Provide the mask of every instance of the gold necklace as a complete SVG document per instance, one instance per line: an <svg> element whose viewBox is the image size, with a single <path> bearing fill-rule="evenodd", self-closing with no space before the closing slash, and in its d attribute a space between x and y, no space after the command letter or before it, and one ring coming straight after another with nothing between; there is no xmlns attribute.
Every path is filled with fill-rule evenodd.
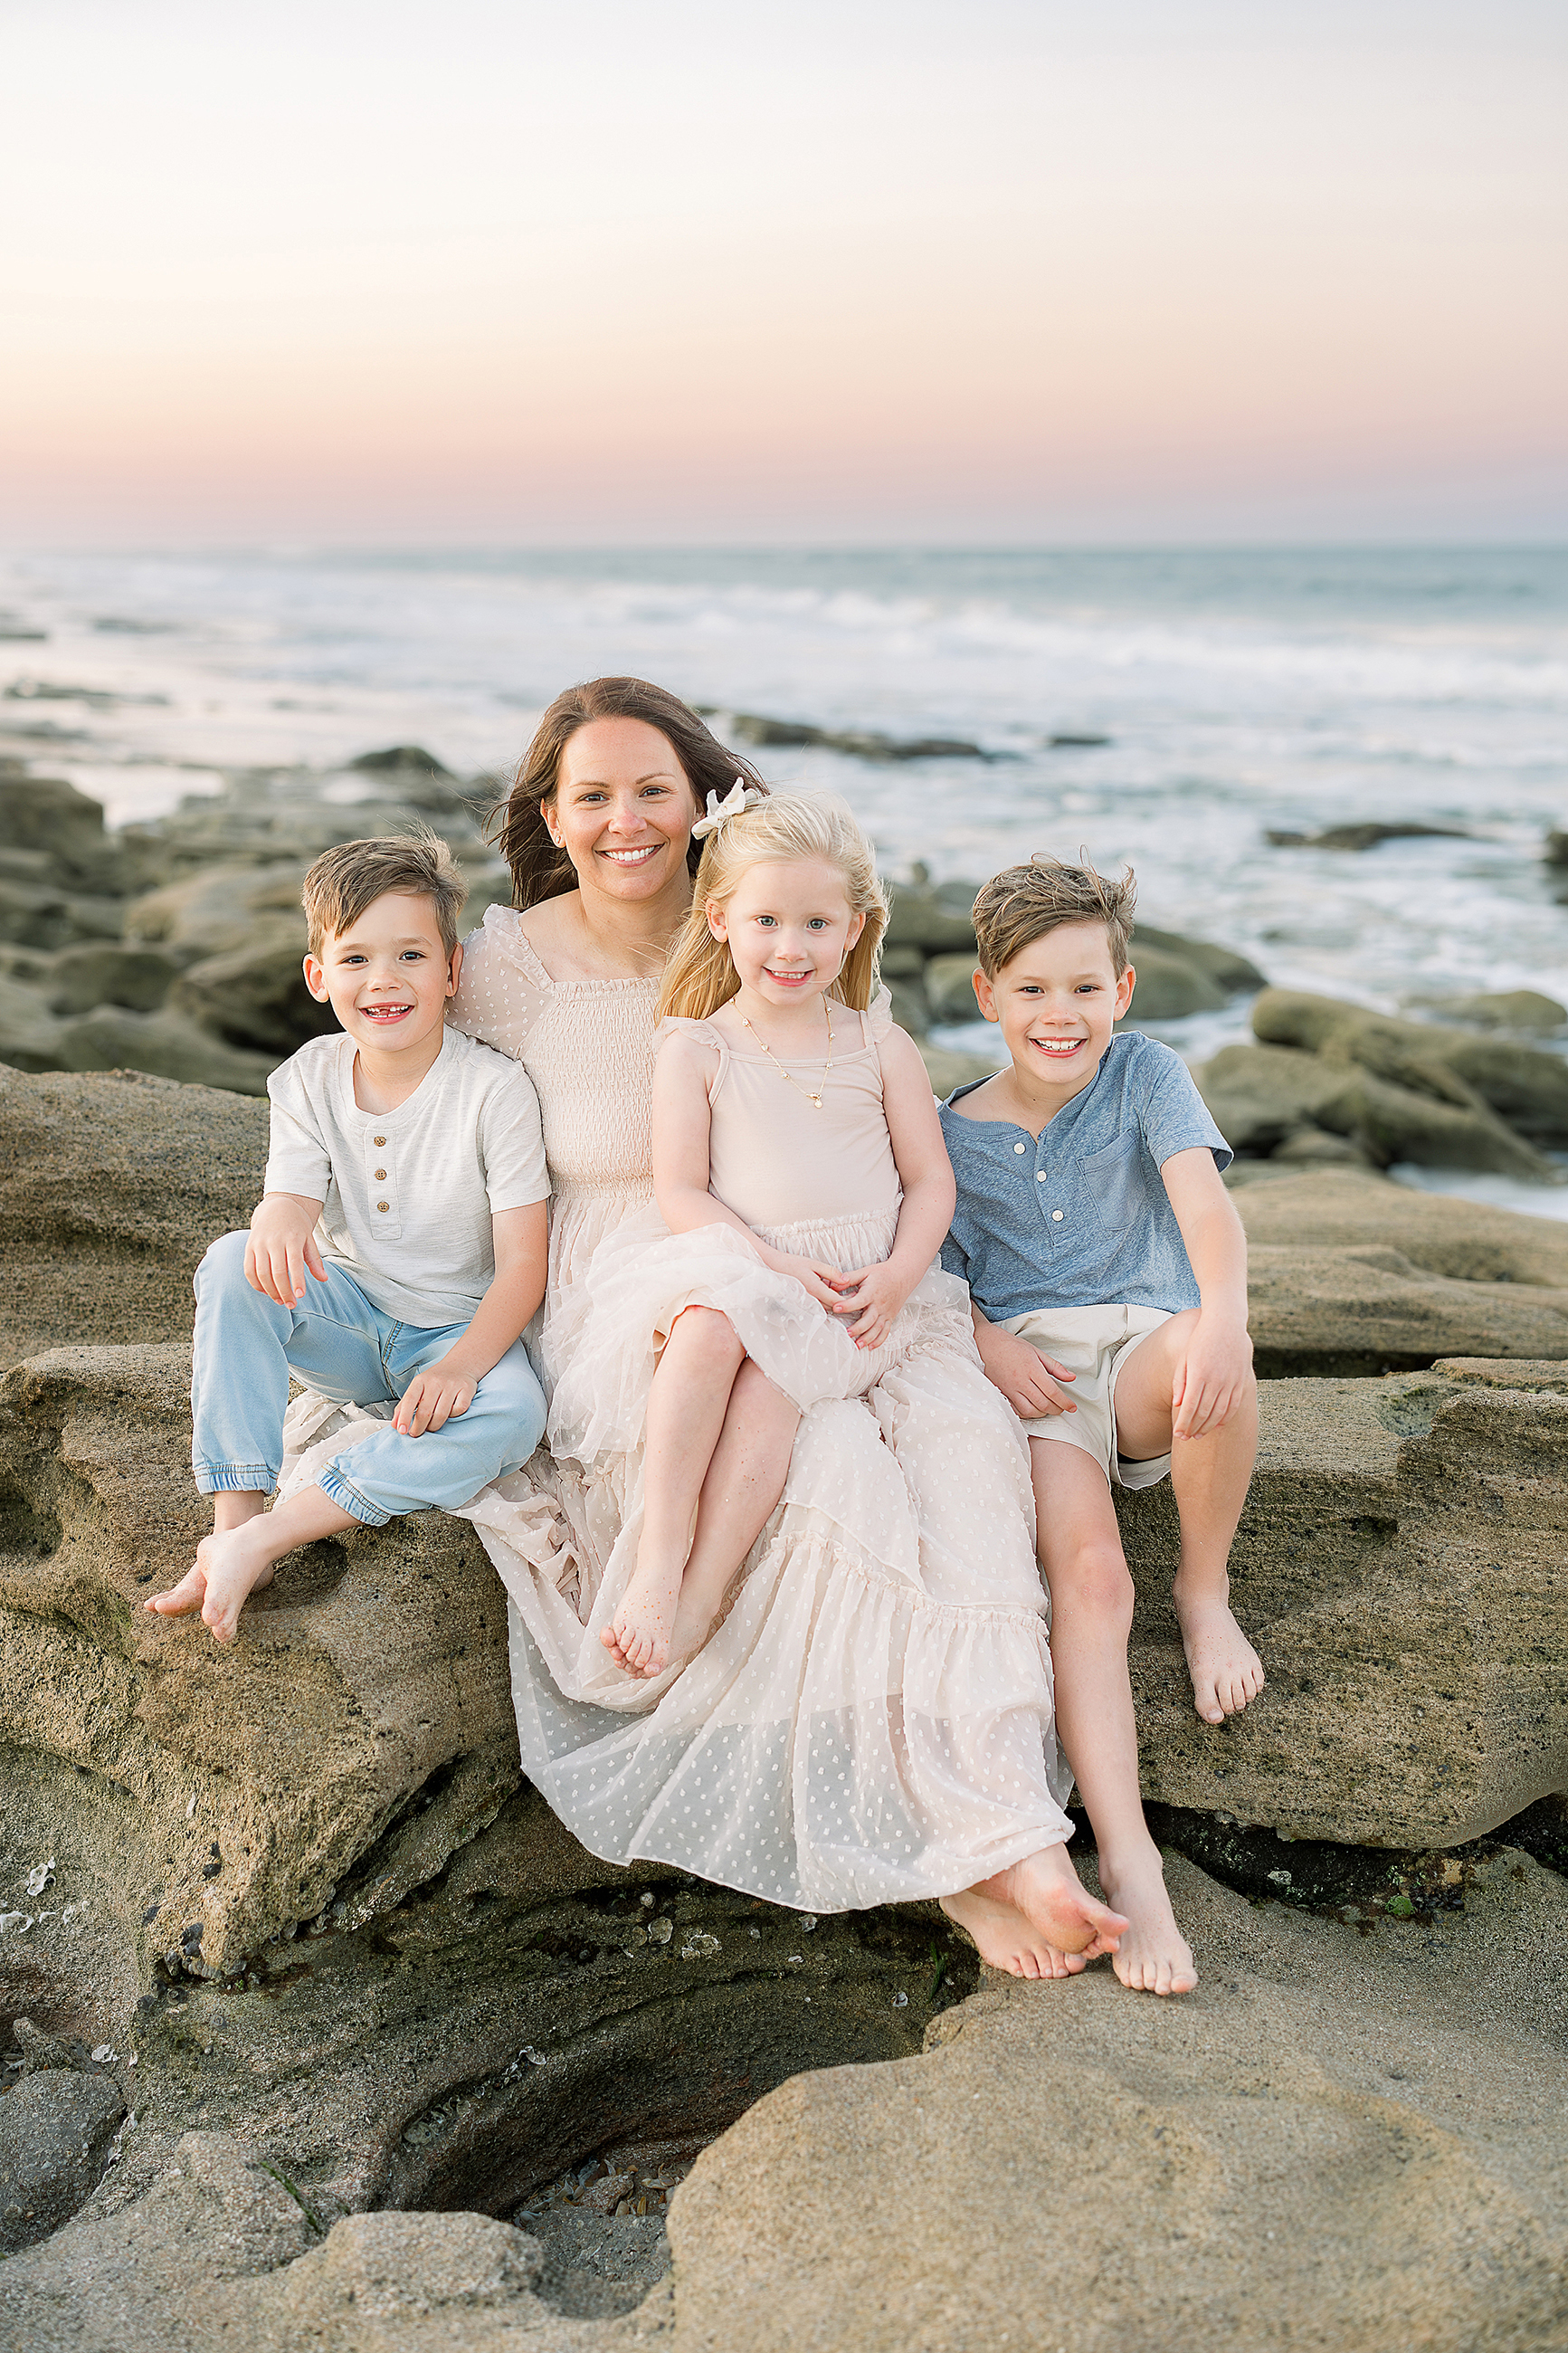
<svg viewBox="0 0 1568 2353"><path fill-rule="evenodd" d="M742 1022L783 1079L802 1093L814 1108L821 1109L823 1101L823 1092L813 1092L795 1080L785 1066L773 1056L771 1050L747 1017L742 1016ZM823 999L827 1029L827 1056L823 1074L822 1088L826 1087L826 1080L833 1066L833 1051L834 1035L826 997Z"/></svg>

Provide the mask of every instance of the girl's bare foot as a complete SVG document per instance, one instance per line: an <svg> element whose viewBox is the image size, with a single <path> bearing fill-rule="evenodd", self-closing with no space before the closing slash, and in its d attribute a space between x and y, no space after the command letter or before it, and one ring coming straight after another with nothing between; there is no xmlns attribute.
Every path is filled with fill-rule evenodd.
<svg viewBox="0 0 1568 2353"><path fill-rule="evenodd" d="M601 1638L617 1665L628 1673L649 1678L662 1672L669 1659L672 1630L677 1621L684 1560L659 1557L648 1549L639 1548L638 1560L611 1623L601 1630Z"/></svg>
<svg viewBox="0 0 1568 2353"><path fill-rule="evenodd" d="M1018 1976L1058 1977L1077 1973L1089 1959L1115 1951L1128 1921L1088 1893L1079 1879L1063 1843L1045 1848L973 1888L942 1899L943 1909L969 1931L983 1958Z"/></svg>
<svg viewBox="0 0 1568 2353"><path fill-rule="evenodd" d="M236 1639L239 1616L248 1594L272 1581L274 1558L268 1543L269 1533L264 1517L257 1517L239 1527L210 1535L198 1545L195 1563L176 1586L150 1598L142 1607L160 1615L182 1615L198 1610L216 1641L226 1646Z"/></svg>
<svg viewBox="0 0 1568 2353"><path fill-rule="evenodd" d="M1216 1725L1243 1709L1264 1688L1266 1679L1261 1662L1225 1601L1184 1603L1178 1591L1174 1598L1197 1712L1205 1722Z"/></svg>
<svg viewBox="0 0 1568 2353"><path fill-rule="evenodd" d="M1178 1929L1164 1881L1159 1851L1150 1840L1147 1850L1115 1865L1102 1851L1099 1865L1100 1883L1107 1895L1125 1916L1126 1926L1112 1964L1117 1978L1127 1988L1164 1996L1190 1992L1198 1981L1192 1951Z"/></svg>

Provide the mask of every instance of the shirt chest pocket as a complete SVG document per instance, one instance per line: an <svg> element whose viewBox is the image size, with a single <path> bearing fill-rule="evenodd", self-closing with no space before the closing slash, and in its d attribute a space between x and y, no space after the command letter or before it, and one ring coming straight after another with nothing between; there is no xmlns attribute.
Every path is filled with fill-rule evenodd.
<svg viewBox="0 0 1568 2353"><path fill-rule="evenodd" d="M1121 1239L1138 1222L1148 1204L1141 1137L1136 1134L1119 1138L1111 1145L1084 1157L1079 1165L1084 1186L1095 1219L1108 1238Z"/></svg>

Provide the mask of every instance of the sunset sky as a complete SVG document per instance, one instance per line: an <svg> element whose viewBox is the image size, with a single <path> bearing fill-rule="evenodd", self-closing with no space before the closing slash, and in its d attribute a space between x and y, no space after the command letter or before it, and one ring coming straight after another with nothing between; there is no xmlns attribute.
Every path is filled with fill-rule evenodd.
<svg viewBox="0 0 1568 2353"><path fill-rule="evenodd" d="M0 13L0 534L10 545L308 541L533 544L1568 538L1568 6L1544 0L795 0L779 9L699 0L542 6L537 0L269 0L266 8L185 0L12 0Z"/></svg>

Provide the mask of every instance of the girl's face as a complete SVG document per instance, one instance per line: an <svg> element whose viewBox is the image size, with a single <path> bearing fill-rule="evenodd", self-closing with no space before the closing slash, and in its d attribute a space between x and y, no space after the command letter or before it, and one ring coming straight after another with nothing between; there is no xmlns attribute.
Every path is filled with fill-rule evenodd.
<svg viewBox="0 0 1568 2353"><path fill-rule="evenodd" d="M587 722L571 735L561 755L555 797L542 806L550 838L567 851L584 892L601 892L620 902L646 902L673 889L685 893L687 849L700 807L673 747L662 733L643 721L621 717Z"/></svg>
<svg viewBox="0 0 1568 2353"><path fill-rule="evenodd" d="M727 944L742 987L764 1007L779 1008L818 997L836 979L864 926L864 914L851 910L841 875L828 860L816 860L759 863L748 869L727 902L709 901L705 911L710 932Z"/></svg>

